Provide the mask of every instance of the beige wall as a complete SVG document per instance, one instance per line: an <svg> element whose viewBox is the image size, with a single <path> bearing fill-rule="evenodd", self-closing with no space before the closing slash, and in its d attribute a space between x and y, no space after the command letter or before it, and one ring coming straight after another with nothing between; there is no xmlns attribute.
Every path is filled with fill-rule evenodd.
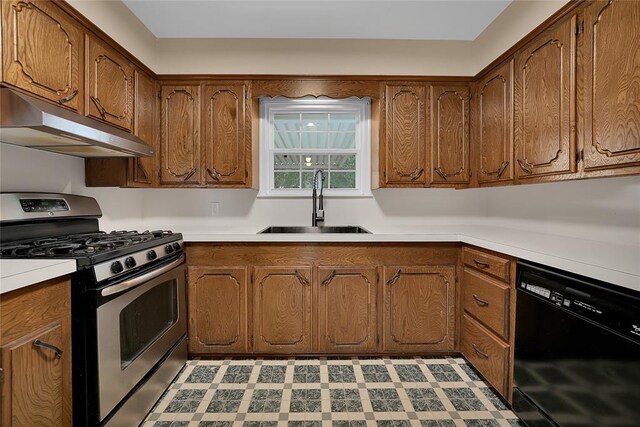
<svg viewBox="0 0 640 427"><path fill-rule="evenodd" d="M338 75L351 74L374 75L448 75L469 76L474 75L565 4L568 0L516 0L474 41L307 40L253 39L156 39L121 1L97 0L68 0L72 5L157 73L164 74L321 74Z"/></svg>
<svg viewBox="0 0 640 427"><path fill-rule="evenodd" d="M72 6L151 69L156 71L157 46L158 40L120 0L65 0Z"/></svg>

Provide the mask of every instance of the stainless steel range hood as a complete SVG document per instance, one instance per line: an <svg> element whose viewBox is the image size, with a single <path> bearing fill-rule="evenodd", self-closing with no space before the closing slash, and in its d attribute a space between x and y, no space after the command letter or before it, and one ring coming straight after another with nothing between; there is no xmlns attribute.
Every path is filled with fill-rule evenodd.
<svg viewBox="0 0 640 427"><path fill-rule="evenodd" d="M151 156L155 154L154 149L134 135L58 106L8 88L0 88L0 142L1 142L80 157L128 157Z"/></svg>

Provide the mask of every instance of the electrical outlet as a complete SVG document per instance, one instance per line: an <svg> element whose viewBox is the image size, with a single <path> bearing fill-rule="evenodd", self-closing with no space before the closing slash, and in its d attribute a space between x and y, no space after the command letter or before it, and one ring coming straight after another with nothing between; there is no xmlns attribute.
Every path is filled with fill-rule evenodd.
<svg viewBox="0 0 640 427"><path fill-rule="evenodd" d="M218 216L219 214L219 207L220 203L218 202L212 202L210 203L211 207L211 215L214 216Z"/></svg>

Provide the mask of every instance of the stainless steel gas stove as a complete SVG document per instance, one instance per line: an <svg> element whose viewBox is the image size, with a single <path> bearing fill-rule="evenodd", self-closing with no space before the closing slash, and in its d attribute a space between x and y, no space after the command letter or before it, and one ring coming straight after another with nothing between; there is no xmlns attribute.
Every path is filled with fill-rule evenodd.
<svg viewBox="0 0 640 427"><path fill-rule="evenodd" d="M78 271L72 275L72 336L74 424L89 426L137 426L186 362L187 357L186 342L186 324L185 267L182 235L168 231L119 231L107 233L99 231L98 219L103 214L94 198L80 196L44 193L1 193L0 198L0 257L5 258L60 258L77 260Z"/></svg>

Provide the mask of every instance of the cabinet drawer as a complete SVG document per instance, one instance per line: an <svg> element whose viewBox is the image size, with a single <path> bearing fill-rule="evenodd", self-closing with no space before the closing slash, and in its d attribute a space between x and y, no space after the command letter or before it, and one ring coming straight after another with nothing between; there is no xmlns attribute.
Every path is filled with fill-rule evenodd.
<svg viewBox="0 0 640 427"><path fill-rule="evenodd" d="M472 270L465 268L463 275L463 306L465 311L471 314L482 323L506 340L508 339L509 287Z"/></svg>
<svg viewBox="0 0 640 427"><path fill-rule="evenodd" d="M471 248L463 247L463 260L464 264L475 269L508 282L510 278L510 261L501 257L486 253Z"/></svg>
<svg viewBox="0 0 640 427"><path fill-rule="evenodd" d="M461 345L462 352L469 361L485 378L490 383L495 387L498 392L505 396L507 379L507 371L509 352L509 346L494 336L486 329L468 315L464 313L463 318L463 323Z"/></svg>

